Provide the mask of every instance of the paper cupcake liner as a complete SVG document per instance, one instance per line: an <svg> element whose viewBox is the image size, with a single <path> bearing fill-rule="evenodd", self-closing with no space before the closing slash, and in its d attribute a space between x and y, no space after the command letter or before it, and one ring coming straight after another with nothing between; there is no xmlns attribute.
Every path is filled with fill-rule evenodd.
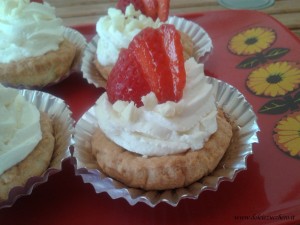
<svg viewBox="0 0 300 225"><path fill-rule="evenodd" d="M233 181L238 172L246 169L246 159L248 155L252 154L252 144L259 141L256 134L259 129L256 120L256 116L251 106L237 89L226 83L210 77L207 77L208 81L213 85L213 91L216 97L217 104L230 118L234 123L234 137L230 146L221 161L213 172L194 183L186 187L163 191L146 191L141 189L131 188L107 176L100 171L96 160L91 151L90 139L97 126L97 122L94 111L94 106L89 109L81 118L76 125L74 139L75 143L74 148L74 155L77 160L77 169L75 169L75 174L82 177L83 181L92 185L97 193L107 192L113 199L119 198L123 198L127 200L130 205L134 205L139 202L143 202L152 207L154 207L161 202L165 202L175 207L183 198L197 199L202 192L206 190L217 190L220 182L226 180Z"/></svg>
<svg viewBox="0 0 300 225"><path fill-rule="evenodd" d="M86 49L85 49L83 54L81 70L83 75L83 78L85 78L89 84L94 84L97 88L102 87L106 88L106 81L100 74L97 70L96 67L93 62L96 54L97 48L97 44L99 39L99 35L95 35L92 39L87 45Z"/></svg>
<svg viewBox="0 0 300 225"><path fill-rule="evenodd" d="M74 121L71 117L71 112L68 107L63 100L47 93L42 92L38 91L26 90L19 90L19 93L24 96L27 101L31 102L41 111L45 112L49 115L52 120L53 130L54 128L55 142L54 152L52 158L52 159L48 168L41 176L37 176L29 178L24 186L19 186L15 187L10 190L8 199L0 203L0 209L12 206L16 200L22 196L30 195L33 189L40 184L47 182L49 176L58 172L62 170L62 165L63 161L70 157L71 153L69 148L73 142L72 136L74 128Z"/></svg>
<svg viewBox="0 0 300 225"><path fill-rule="evenodd" d="M73 43L74 43L77 49L75 58L72 65L70 70L72 71L77 70L75 71L80 70L82 61L83 54L87 44L86 38L79 32L78 31L68 27L65 27L64 32L64 37L66 38Z"/></svg>
<svg viewBox="0 0 300 225"><path fill-rule="evenodd" d="M213 49L212 41L207 32L201 27L197 24L193 22L176 16L173 16L168 19L167 23L172 24L180 31L184 32L190 37L191 37L194 44L194 57L198 62L202 62L207 59L208 53ZM106 81L100 74L97 70L93 62L96 54L97 47L99 36L95 35L89 43L88 43L83 55L81 70L85 79L91 84L95 85L97 87L106 87Z"/></svg>
<svg viewBox="0 0 300 225"><path fill-rule="evenodd" d="M186 34L190 37L191 37L194 44L194 55L193 55L197 62L203 62L203 60L207 58L207 56L211 51L213 47L212 41L208 33L200 26L198 24L188 20L179 17L174 16L170 17L169 16L167 23L172 24L176 27L176 29Z"/></svg>
<svg viewBox="0 0 300 225"><path fill-rule="evenodd" d="M68 27L65 27L64 31L63 36L71 42L76 46L76 54L72 64L68 72L54 81L46 85L47 87L58 83L62 81L71 75L73 72L80 71L82 61L83 53L86 47L87 43L86 38L79 32L78 31ZM37 87L28 87L31 88L41 88L46 86L39 86Z"/></svg>

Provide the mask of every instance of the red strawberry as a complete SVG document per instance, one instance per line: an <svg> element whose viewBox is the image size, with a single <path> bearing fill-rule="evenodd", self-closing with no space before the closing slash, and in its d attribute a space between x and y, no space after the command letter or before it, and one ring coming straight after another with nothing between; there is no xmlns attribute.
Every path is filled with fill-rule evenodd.
<svg viewBox="0 0 300 225"><path fill-rule="evenodd" d="M182 92L185 85L186 74L185 72L184 63L183 48L181 42L181 38L180 33L176 30L174 26L164 24L160 26L159 30L162 35L166 53L167 53L169 62L168 64L171 71L172 76L171 80L173 81L173 89L175 100L176 101L180 100L182 96ZM172 29L169 28L171 27Z"/></svg>
<svg viewBox="0 0 300 225"><path fill-rule="evenodd" d="M131 42L130 46L133 50L137 60L141 66L143 64L144 76L145 80L147 81L149 85L151 90L155 93L157 97L159 102L164 102L168 100L176 100L172 85L173 82L169 65L169 60L166 52L164 48L164 42L163 35L158 29L146 28Z"/></svg>
<svg viewBox="0 0 300 225"><path fill-rule="evenodd" d="M158 2L158 18L162 21L166 21L168 19L169 13L170 4L170 0L157 0Z"/></svg>
<svg viewBox="0 0 300 225"><path fill-rule="evenodd" d="M108 79L107 86L107 93L112 104L117 100L134 101L137 106L142 106L141 97L145 95L151 91L155 93L159 103L163 103L167 101L179 101L182 96L186 76L184 66L183 50L180 40L180 35L173 25L162 25L159 29L147 28L137 34L127 49L120 52L119 58Z"/></svg>
<svg viewBox="0 0 300 225"><path fill-rule="evenodd" d="M152 18L155 21L157 19L158 15L158 5L157 0L141 0L142 3L143 1L143 9L141 9L141 11L144 15L148 15L147 16Z"/></svg>
<svg viewBox="0 0 300 225"><path fill-rule="evenodd" d="M140 0L119 0L116 5L116 8L121 10L124 14L125 13L126 7L130 4L132 4L136 10L140 10L142 13L144 10L144 5L142 1Z"/></svg>
<svg viewBox="0 0 300 225"><path fill-rule="evenodd" d="M107 91L108 97L110 102L113 103L118 100L129 101L134 101L138 107L142 105L141 96L147 95L150 91L149 86L145 80L141 75L143 72L140 65L136 61L135 57L130 49L122 49L119 55L119 57L109 76L107 83Z"/></svg>
<svg viewBox="0 0 300 225"><path fill-rule="evenodd" d="M139 10L145 15L152 18L154 21L158 18L162 21L166 21L168 18L169 12L170 0L119 0L116 5L116 8L120 9L124 14L126 7L130 4L131 4L136 8L134 9Z"/></svg>

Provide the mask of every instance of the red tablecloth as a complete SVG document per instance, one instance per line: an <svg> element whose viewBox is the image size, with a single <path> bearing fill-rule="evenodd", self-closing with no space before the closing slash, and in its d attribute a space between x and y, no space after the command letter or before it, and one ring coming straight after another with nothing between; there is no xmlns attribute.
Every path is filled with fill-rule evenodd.
<svg viewBox="0 0 300 225"><path fill-rule="evenodd" d="M182 16L197 23L205 29L212 38L214 48L205 64L205 71L209 75L225 81L239 89L253 106L254 110L258 117L258 124L261 130L258 135L260 144L253 144L253 154L248 159L248 169L239 173L233 182L223 181L216 192L210 191L203 191L197 200L183 199L176 208L162 202L153 209L141 202L132 207L123 199L111 199L106 193L96 194L91 185L83 183L80 177L76 177L70 159L63 164L63 171L51 176L48 182L40 185L34 189L31 195L20 198L12 207L0 210L0 225L43 224L55 225L110 224L144 224L225 224L300 224L300 147L290 147L280 142L282 129L295 127L294 132L298 133L294 139L296 146L300 146L299 92L300 74L300 40L277 21L265 14L254 11L232 11L228 10L187 15ZM79 72L73 74L61 83L43 90L64 99L73 112L73 117L76 121L95 101L103 90L86 83ZM255 54L251 54L237 42L238 38L242 38L257 42L257 48ZM86 36L89 41L95 33L95 25L75 27ZM280 87L275 86L268 92L264 82L268 85L279 83L279 79L286 80L283 84L284 93L279 91ZM260 79L264 71L271 74L264 79ZM261 86L256 82L259 78Z"/></svg>

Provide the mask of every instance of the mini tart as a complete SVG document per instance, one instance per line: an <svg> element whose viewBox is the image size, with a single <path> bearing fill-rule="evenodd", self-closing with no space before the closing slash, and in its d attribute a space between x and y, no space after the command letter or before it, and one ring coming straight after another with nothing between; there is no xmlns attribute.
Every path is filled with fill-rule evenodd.
<svg viewBox="0 0 300 225"><path fill-rule="evenodd" d="M181 42L184 50L183 55L184 53L184 59L186 60L193 56L193 49L194 45L192 39L188 35L183 32L179 31L181 35ZM97 70L106 81L114 65L110 65L104 66L101 64L100 63L97 58L97 55L95 54L93 62Z"/></svg>
<svg viewBox="0 0 300 225"><path fill-rule="evenodd" d="M217 117L218 129L205 144L202 149L194 151L189 150L184 153L164 156L152 157L145 157L128 151L117 145L105 136L99 127L93 134L91 141L92 154L96 157L100 169L106 174L130 187L139 188L146 190L164 190L178 188L187 186L191 184L212 172L216 167L222 158L230 144L233 134L231 125L225 116L222 110L219 110Z"/></svg>
<svg viewBox="0 0 300 225"><path fill-rule="evenodd" d="M41 112L40 122L42 134L42 138L38 144L35 148L25 159L9 169L4 172L0 177L0 202L8 199L8 196L11 189L17 186L24 186L27 180L31 177L36 176L40 176L48 167L50 163L54 150L55 142L54 133L51 120L46 113Z"/></svg>
<svg viewBox="0 0 300 225"><path fill-rule="evenodd" d="M0 82L7 85L15 87L42 87L55 82L61 79L67 74L70 69L75 58L76 53L77 49L75 45L65 38L61 43L58 50L49 52L41 56L35 57L26 58L21 60L9 63L0 63Z"/></svg>

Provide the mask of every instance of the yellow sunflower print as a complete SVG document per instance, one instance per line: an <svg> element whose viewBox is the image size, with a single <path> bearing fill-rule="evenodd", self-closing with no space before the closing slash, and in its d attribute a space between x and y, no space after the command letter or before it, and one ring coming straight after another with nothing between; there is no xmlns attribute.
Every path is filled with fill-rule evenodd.
<svg viewBox="0 0 300 225"><path fill-rule="evenodd" d="M300 158L300 111L293 113L284 118L279 121L274 129L274 134L273 136L274 140L280 149L287 153L293 157L295 157Z"/></svg>
<svg viewBox="0 0 300 225"><path fill-rule="evenodd" d="M231 52L238 55L251 55L259 53L268 48L273 44L276 39L276 34L273 30L269 28L259 27L254 27L240 33L239 33L233 37L232 38L229 42L228 47Z"/></svg>
<svg viewBox="0 0 300 225"><path fill-rule="evenodd" d="M291 62L284 61L282 62L278 62L267 64L257 69L252 71L249 75L246 82L247 87L256 95L266 96L267 97L271 97L282 96L289 92L293 91L299 87L300 79L300 68L298 64Z"/></svg>

